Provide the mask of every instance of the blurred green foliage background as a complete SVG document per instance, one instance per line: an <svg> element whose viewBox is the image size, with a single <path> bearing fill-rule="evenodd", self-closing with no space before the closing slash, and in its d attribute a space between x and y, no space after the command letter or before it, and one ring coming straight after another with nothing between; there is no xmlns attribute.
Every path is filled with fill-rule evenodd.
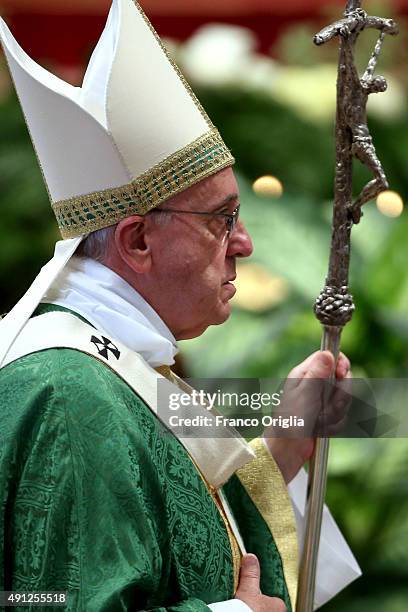
<svg viewBox="0 0 408 612"><path fill-rule="evenodd" d="M251 264L242 263L242 278L232 318L223 326L209 329L201 338L181 344L186 373L194 376L269 377L285 376L292 367L320 346L320 330L312 312L313 301L324 284L329 252L334 165L333 115L336 44L317 50L311 44L313 29L303 26L286 32L275 49L280 61L271 63L258 81L241 78L214 85L197 79L194 87L215 124L219 127L235 155L242 194L242 216L253 238L255 249ZM328 501L365 574L324 610L405 612L408 608L408 443L404 440L337 440L332 443ZM408 377L408 217L405 212L397 219L386 218L371 204L367 205L362 223L354 229L351 286L357 308L354 318L344 332L342 348L352 360L355 375L371 377ZM51 256L58 234L41 176L15 95L4 84L0 108L0 185L1 203L0 242L0 312L6 312L22 295L42 266ZM392 83L381 104L369 115L372 134L392 189L408 198L408 121L405 24L399 41L387 41L381 67ZM261 198L252 191L252 181L264 174L276 175L285 187L281 199ZM356 163L355 182L356 194L370 175ZM374 40L368 34L360 49L362 63L368 56ZM261 297L268 287L267 300ZM252 57L258 68L260 59ZM248 76L254 72L247 66Z"/></svg>

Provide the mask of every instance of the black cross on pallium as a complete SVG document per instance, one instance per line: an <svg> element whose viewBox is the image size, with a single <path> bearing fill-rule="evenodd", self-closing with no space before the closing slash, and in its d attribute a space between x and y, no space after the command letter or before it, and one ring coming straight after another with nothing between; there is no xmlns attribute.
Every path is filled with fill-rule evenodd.
<svg viewBox="0 0 408 612"><path fill-rule="evenodd" d="M99 354L107 360L109 359L108 352L110 351L118 360L120 356L120 352L118 349L110 340L103 336L101 336L102 340L92 335L91 342L95 345L97 349Z"/></svg>

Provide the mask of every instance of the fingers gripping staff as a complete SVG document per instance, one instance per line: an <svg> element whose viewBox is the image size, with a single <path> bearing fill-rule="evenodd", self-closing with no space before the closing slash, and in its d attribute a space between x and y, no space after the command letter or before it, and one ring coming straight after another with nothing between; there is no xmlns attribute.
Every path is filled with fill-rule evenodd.
<svg viewBox="0 0 408 612"><path fill-rule="evenodd" d="M375 149L367 123L367 101L370 94L385 91L387 84L383 76L373 76L386 34L395 35L399 32L393 20L370 16L362 9L360 0L348 0L344 18L324 28L314 38L315 44L321 45L336 37L340 39L339 62L337 88L335 191L329 268L325 286L316 301L314 309L317 318L323 325L322 350L330 350L337 359L342 329L351 319L355 307L349 289L349 272L351 228L361 220L363 205L388 187L387 179ZM317 439L309 473L308 518L300 574L297 608L298 612L312 612L314 603L316 569L325 492L329 444L326 438ZM355 65L354 51L358 36L367 28L377 29L380 35L364 74L360 77ZM363 189L354 203L352 193L352 165L354 156L373 173L373 178Z"/></svg>

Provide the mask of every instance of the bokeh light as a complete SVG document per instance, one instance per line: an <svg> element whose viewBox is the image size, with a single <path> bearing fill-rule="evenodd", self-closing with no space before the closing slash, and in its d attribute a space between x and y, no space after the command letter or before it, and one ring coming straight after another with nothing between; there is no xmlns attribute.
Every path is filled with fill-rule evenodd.
<svg viewBox="0 0 408 612"><path fill-rule="evenodd" d="M267 269L259 264L246 263L238 266L236 283L237 292L233 301L234 305L249 311L260 312L268 310L285 301L289 294L289 286L286 280L276 275L271 274Z"/></svg>
<svg viewBox="0 0 408 612"><path fill-rule="evenodd" d="M376 202L378 210L384 215L393 218L397 218L402 214L404 207L403 201L401 197L398 193L394 191L388 190L381 192L377 198Z"/></svg>
<svg viewBox="0 0 408 612"><path fill-rule="evenodd" d="M258 179L253 183L253 189L256 194L263 197L273 197L278 198L282 195L283 191L283 186L280 180L276 177L269 175L258 177Z"/></svg>

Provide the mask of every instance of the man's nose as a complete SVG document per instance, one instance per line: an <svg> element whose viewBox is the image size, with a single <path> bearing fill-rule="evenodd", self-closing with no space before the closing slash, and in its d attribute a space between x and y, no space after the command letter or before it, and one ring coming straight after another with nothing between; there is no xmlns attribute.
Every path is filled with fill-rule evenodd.
<svg viewBox="0 0 408 612"><path fill-rule="evenodd" d="M252 254L253 250L253 245L252 240L247 230L242 221L238 221L236 225L229 238L229 242L227 252L227 256L232 257L248 257Z"/></svg>

